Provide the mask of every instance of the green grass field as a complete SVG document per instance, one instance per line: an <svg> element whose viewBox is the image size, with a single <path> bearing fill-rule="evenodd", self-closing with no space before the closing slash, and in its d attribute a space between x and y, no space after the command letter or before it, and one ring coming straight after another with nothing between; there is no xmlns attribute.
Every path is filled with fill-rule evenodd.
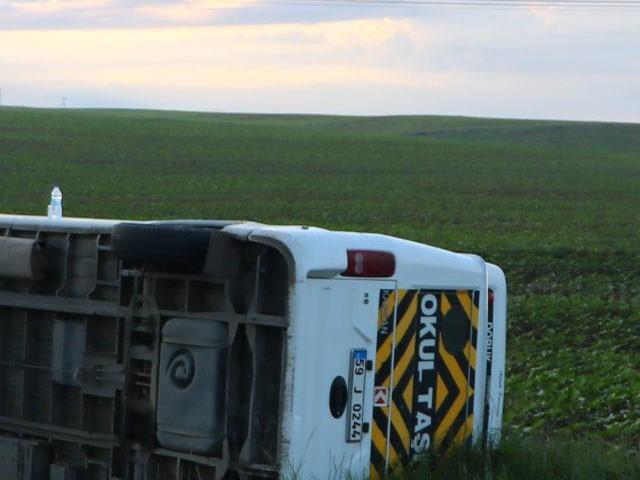
<svg viewBox="0 0 640 480"><path fill-rule="evenodd" d="M458 251L475 252L504 267L510 287L506 423L514 435L581 437L628 449L638 447L640 437L640 125L498 120L445 117L393 117L381 118L239 115L128 111L60 111L2 108L0 112L0 212L43 214L52 183L60 183L65 194L65 215L120 218L199 218L250 219L273 223L309 224L337 229L369 230L404 237ZM611 475L592 478L638 478Z"/></svg>

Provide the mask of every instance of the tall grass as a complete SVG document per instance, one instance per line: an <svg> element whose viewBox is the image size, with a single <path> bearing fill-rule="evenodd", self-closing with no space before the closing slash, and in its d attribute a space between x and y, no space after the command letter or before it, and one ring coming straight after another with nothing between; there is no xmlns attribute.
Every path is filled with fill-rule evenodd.
<svg viewBox="0 0 640 480"><path fill-rule="evenodd" d="M394 476L394 480L562 480L640 480L640 455L632 448L613 447L598 439L583 439L576 441L571 439L538 437L533 439L512 436L504 441L499 449L494 451L462 450L444 462L440 462L436 468L431 468L432 460L422 462L414 466L403 474Z"/></svg>

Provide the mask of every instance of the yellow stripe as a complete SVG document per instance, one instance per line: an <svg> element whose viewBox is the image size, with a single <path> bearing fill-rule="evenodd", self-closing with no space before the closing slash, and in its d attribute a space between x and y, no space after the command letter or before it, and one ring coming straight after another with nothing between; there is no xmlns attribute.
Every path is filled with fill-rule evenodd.
<svg viewBox="0 0 640 480"><path fill-rule="evenodd" d="M440 410L439 409L441 405L449 394L449 392L445 384L440 375L437 376L436 397L436 410Z"/></svg>
<svg viewBox="0 0 640 480"><path fill-rule="evenodd" d="M388 360L391 354L393 343L393 335L391 332L377 350L376 361L378 367ZM378 328L380 329L387 318L392 314L396 304L395 301L396 296L394 291L387 299L383 305L379 310L378 321ZM397 303L400 303L406 294L408 290L398 290ZM385 313L383 316L383 307ZM387 309L391 307L391 311ZM393 331L391 327L390 332ZM392 299L394 303L391 303Z"/></svg>
<svg viewBox="0 0 640 480"><path fill-rule="evenodd" d="M407 426L404 421L397 407L394 404L394 408L392 410L392 424L401 440L405 450L409 451L410 439L410 433Z"/></svg>
<svg viewBox="0 0 640 480"><path fill-rule="evenodd" d="M382 365L384 363L389 359L391 352L392 348L392 335L389 335L385 341L378 349L376 355L376 373Z"/></svg>
<svg viewBox="0 0 640 480"><path fill-rule="evenodd" d="M406 451L409 451L409 446L411 442L411 434L408 426L405 422L394 400L391 412L391 422L401 440ZM415 332L411 341L400 359L396 358L396 363L393 372L393 377L396 382L400 380L407 370L416 354L415 343ZM418 299L416 294L412 299L396 331L396 345L400 343L400 339L404 336L415 317L418 307ZM410 402L405 400L408 407L412 408L413 398ZM413 377L410 382L413 391ZM405 389L404 395L407 394Z"/></svg>
<svg viewBox="0 0 640 480"><path fill-rule="evenodd" d="M381 478L378 472L372 463L370 467L370 472L369 479L372 480L380 480Z"/></svg>
<svg viewBox="0 0 640 480"><path fill-rule="evenodd" d="M413 402L413 376L412 376L407 385L403 394L403 399L405 403L409 408L410 410L414 407L412 406Z"/></svg>
<svg viewBox="0 0 640 480"><path fill-rule="evenodd" d="M394 371L394 379L399 380L406 371L410 364L416 353L415 348L410 348L414 345L411 344L416 342L414 340L408 347L404 353L402 357L396 364ZM413 338L415 339L415 335L414 333Z"/></svg>
<svg viewBox="0 0 640 480"><path fill-rule="evenodd" d="M440 304L441 314L446 315L449 310L450 310L451 306L449 301L445 294L439 293L440 299Z"/></svg>
<svg viewBox="0 0 640 480"><path fill-rule="evenodd" d="M386 425L384 432L379 427L376 422L373 422L372 437L372 441L375 448L376 448L383 458L386 457L386 445L387 441L386 434Z"/></svg>
<svg viewBox="0 0 640 480"><path fill-rule="evenodd" d="M473 325L477 330L478 328L478 323L479 311L477 307L473 303L472 310L472 314L471 314Z"/></svg>
<svg viewBox="0 0 640 480"><path fill-rule="evenodd" d="M475 370L476 366L477 356L477 352L475 348L471 345L470 341L467 341L467 343L464 349L464 352L465 356L471 367Z"/></svg>
<svg viewBox="0 0 640 480"><path fill-rule="evenodd" d="M387 361L388 361L391 355L392 349L392 334L387 339L383 344L377 351L376 358L376 374L380 370L381 366ZM389 380L389 377L386 378Z"/></svg>
<svg viewBox="0 0 640 480"><path fill-rule="evenodd" d="M394 308L402 302L408 291L409 290L397 290L397 300L394 305Z"/></svg>
<svg viewBox="0 0 640 480"><path fill-rule="evenodd" d="M465 312L470 319L471 317L471 311L472 301L471 299L468 291L457 291L456 293L459 300Z"/></svg>
<svg viewBox="0 0 640 480"><path fill-rule="evenodd" d="M455 382L459 392L453 404L445 416L436 429L435 436L435 444L438 445L446 435L451 426L466 404L467 395L466 380L464 374L460 369L454 357L449 354L444 348L440 338L439 345L439 353Z"/></svg>
<svg viewBox="0 0 640 480"><path fill-rule="evenodd" d="M465 291L458 291L457 296L459 300L464 308L466 315L471 319L473 324L476 329L478 328L478 309L473 302L473 292Z"/></svg>
<svg viewBox="0 0 640 480"><path fill-rule="evenodd" d="M448 353L444 347L441 337L438 343L438 347L441 358L443 359L457 386L460 391L464 391L466 387L466 378L464 374L460 368L454 356Z"/></svg>
<svg viewBox="0 0 640 480"><path fill-rule="evenodd" d="M390 470L392 471L396 471L400 463L398 454L393 447L394 446L390 446L389 451L389 462Z"/></svg>
<svg viewBox="0 0 640 480"><path fill-rule="evenodd" d="M404 336L408 330L415 318L417 310L417 295L414 295L409 304L406 311L402 316L397 322L396 333L396 345L400 344Z"/></svg>
<svg viewBox="0 0 640 480"><path fill-rule="evenodd" d="M380 367L383 363L387 361L391 353L392 339L392 335L389 335L382 345L378 348L376 357L377 367Z"/></svg>

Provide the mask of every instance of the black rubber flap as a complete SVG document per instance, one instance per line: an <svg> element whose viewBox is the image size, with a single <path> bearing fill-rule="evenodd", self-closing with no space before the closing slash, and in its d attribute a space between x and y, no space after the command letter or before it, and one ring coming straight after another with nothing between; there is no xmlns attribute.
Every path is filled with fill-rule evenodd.
<svg viewBox="0 0 640 480"><path fill-rule="evenodd" d="M153 263L160 263L176 265L203 266L207 254L211 232L206 229L185 227L172 225L134 224L123 223L114 227L112 238L112 246L116 255L122 258L143 261Z"/></svg>

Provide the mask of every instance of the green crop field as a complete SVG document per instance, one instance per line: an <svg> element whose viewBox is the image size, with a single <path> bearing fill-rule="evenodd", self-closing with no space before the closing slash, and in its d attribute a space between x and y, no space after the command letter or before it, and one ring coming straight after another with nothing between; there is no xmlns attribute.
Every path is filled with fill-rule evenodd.
<svg viewBox="0 0 640 480"><path fill-rule="evenodd" d="M640 440L640 125L498 120L445 117L357 117L234 115L140 111L63 111L4 108L0 110L0 212L43 214L51 185L57 183L63 187L66 215L117 218L199 218L250 219L272 223L310 224L332 228L381 232L455 250L476 253L503 267L510 285L506 425L514 437L581 439L634 451ZM603 474L592 478L638 478ZM567 478L558 473L544 478Z"/></svg>

